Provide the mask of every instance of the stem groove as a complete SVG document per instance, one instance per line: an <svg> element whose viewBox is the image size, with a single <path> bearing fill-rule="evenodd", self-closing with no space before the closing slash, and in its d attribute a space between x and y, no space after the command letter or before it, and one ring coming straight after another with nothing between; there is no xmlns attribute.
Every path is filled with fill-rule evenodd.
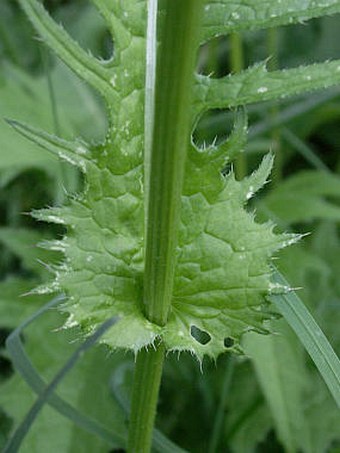
<svg viewBox="0 0 340 453"><path fill-rule="evenodd" d="M146 181L148 199L146 201L148 208L146 231L145 269L144 276L144 308L146 317L152 322L161 326L166 324L171 303L176 255L177 235L180 216L181 197L187 149L190 134L192 110L191 103L195 62L198 45L198 32L203 4L203 0L160 0L158 4L157 17L157 30L159 41L157 52L154 103L152 127L151 157L145 156L145 165L151 164L149 181ZM149 453L151 446L151 441L164 358L165 346L159 343L154 350L143 350L138 353L135 370L132 398L128 453Z"/></svg>

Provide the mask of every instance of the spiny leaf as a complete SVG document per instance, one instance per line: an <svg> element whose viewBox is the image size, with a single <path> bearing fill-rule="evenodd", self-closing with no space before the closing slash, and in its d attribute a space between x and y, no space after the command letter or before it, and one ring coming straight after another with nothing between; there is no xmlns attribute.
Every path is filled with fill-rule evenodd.
<svg viewBox="0 0 340 453"><path fill-rule="evenodd" d="M244 109L237 111L236 113L236 117L233 129L228 138L223 142L216 145L215 142L209 147L202 150L202 157L205 156L205 161L207 166L212 161L221 168L233 160L239 153L244 151L245 146L247 142L248 122L247 115ZM190 152L194 155L195 149Z"/></svg>
<svg viewBox="0 0 340 453"><path fill-rule="evenodd" d="M57 25L44 8L43 5L36 0L19 0L19 3L26 13L34 26L49 47L51 47L58 55L76 74L102 93L105 98L114 100L114 90L110 82L111 75L109 69L107 68L92 56L85 52L68 34L62 27Z"/></svg>
<svg viewBox="0 0 340 453"><path fill-rule="evenodd" d="M269 258L275 251L295 240L295 236L274 234L272 224L255 224L254 216L243 209L247 201L265 182L272 166L272 156L267 156L257 171L241 182L236 181L232 172L224 177L221 172L229 156L222 155L227 151L233 154L243 146L246 134L246 116L239 115L233 134L226 145L202 151L191 145L186 171L183 193L172 304L167 325L163 327L150 323L145 317L142 306L144 260L143 253L144 242L143 127L144 118L145 34L145 2L130 0L123 7L97 1L96 5L105 13L113 8L114 16L120 23L115 32L124 44L124 49L117 48L116 58L120 61L110 82L117 92L116 102L110 105L110 125L106 139L102 144L87 146L88 152L79 154L78 145L54 137L22 124L12 124L22 133L50 151L79 165L85 170L85 191L69 201L66 206L34 212L34 216L41 220L64 224L69 231L60 245L65 254L65 262L54 269L57 278L51 284L37 289L38 294L61 289L70 297L62 308L70 314L65 327L80 325L86 332L90 332L112 316L120 317L117 323L101 340L113 347L129 348L136 352L145 346L152 345L160 336L169 350L189 350L201 360L205 354L214 357L228 349L239 351L239 340L244 332L250 330L266 332L262 322L272 316L266 308L265 296L271 289ZM39 12L48 23L51 19L38 7ZM30 7L37 2L29 0Z"/></svg>
<svg viewBox="0 0 340 453"><path fill-rule="evenodd" d="M309 65L291 69L267 72L265 64L258 64L238 74L230 75L220 79L214 79L201 75L197 76L195 91L195 96L194 113L197 114L212 108L229 108L261 101L266 101L300 94L307 91L330 87L340 82L340 60Z"/></svg>
<svg viewBox="0 0 340 453"><path fill-rule="evenodd" d="M93 182L82 196L70 201L68 206L40 211L33 214L40 219L68 225L70 229L62 244L66 257L66 264L56 269L56 279L50 287L37 288L37 292L49 292L63 287L71 298L65 305L65 310L71 313L67 326L77 323L89 331L116 312L122 319L102 340L114 347L128 347L136 351L154 341L157 336L162 336L169 349L190 350L201 359L205 353L214 357L226 349L224 340L228 337L233 338L235 350L241 334L250 328L262 331L262 321L270 316L266 311L257 311L263 304L263 297L270 287L267 259L272 252L283 246L290 237L274 236L271 225L256 225L251 216L243 210L243 204L263 185L271 168L272 158L266 156L260 169L242 182L235 181L233 174L223 177L220 173L219 159L210 161L209 167L205 166L206 156L200 150L188 160L186 184L184 189L178 257L173 303L168 325L163 329L150 323L144 318L140 305L143 262L141 252L143 241L143 208L141 186L142 171L138 166L121 175L110 173L103 163L107 158L104 153L98 155L95 162L90 156L86 176L87 180ZM203 345L193 333L193 326L209 335L209 342ZM120 159L125 161L124 152Z"/></svg>
<svg viewBox="0 0 340 453"><path fill-rule="evenodd" d="M202 34L202 40L206 40L213 37L237 31L260 29L295 23L300 23L313 18L333 14L340 12L340 3L336 0L326 0L322 2L311 0L306 0L302 1L298 0L272 0L269 2L266 0L238 0L231 2L227 0L207 0L205 8L204 23Z"/></svg>
<svg viewBox="0 0 340 453"><path fill-rule="evenodd" d="M114 40L115 56L120 53L131 44L131 40L133 36L144 37L145 33L146 2L133 0L126 0L123 2L113 2L110 0L92 0L92 1L98 9L106 22ZM144 20L137 20L142 17Z"/></svg>
<svg viewBox="0 0 340 453"><path fill-rule="evenodd" d="M197 178L188 177L184 190L179 245L179 252L172 309L167 328L169 332L165 338L166 345L174 349L189 349L201 358L206 354L215 357L230 346L227 338L232 339L232 349L237 350L239 337L248 329L254 329L264 333L263 320L270 317L263 304L263 295L270 290L270 274L267 259L272 253L285 245L287 240L295 240L294 236L278 236L273 233L272 224L258 225L253 221L253 217L244 210L243 206L250 197L249 192L254 193L265 182L271 167L272 158L267 157L257 172L242 182L237 182L232 173L220 180L215 169L215 191L210 184L205 184L205 177L209 178L209 171L206 167L202 169L190 161L188 167L193 167L197 173ZM192 325L199 331L208 334L207 341L201 341L192 330ZM211 165L211 173L215 167Z"/></svg>
<svg viewBox="0 0 340 453"><path fill-rule="evenodd" d="M256 225L251 216L243 210L243 205L249 197L249 191L255 192L264 182L271 167L272 158L266 158L259 171L241 183L237 182L231 173L224 179L212 165L211 170L217 183L214 190L203 183L205 176L210 179L209 172L192 161L187 165L199 174L196 181L192 177L186 186L183 198L178 257L172 308L167 326L163 328L149 323L144 317L140 306L141 296L142 258L141 254L142 202L126 194L116 199L112 197L92 201L91 187L87 191L86 200L73 200L68 207L43 213L41 217L51 221L64 219L66 224L74 225L64 240L67 268L57 270L57 284L66 290L71 299L65 304L65 309L72 314L68 324L78 323L86 329L91 329L114 313L120 314L121 319L102 340L114 347L128 347L136 351L154 341L160 335L169 349L178 350L190 350L201 359L205 353L214 357L226 349L224 338L232 337L236 348L240 335L250 328L262 331L262 321L271 315L258 309L263 305L263 297L270 289L269 269L267 259L272 252L283 246L290 236L274 236L271 225ZM193 333L192 326L207 333L210 338L207 344L202 344ZM116 212L115 217L107 216L107 206ZM92 165L86 176L92 173Z"/></svg>
<svg viewBox="0 0 340 453"><path fill-rule="evenodd" d="M86 156L89 152L87 145L83 142L69 142L28 125L14 120L7 120L8 123L17 131L26 138L44 148L61 159L73 165L80 167L85 173L86 169Z"/></svg>

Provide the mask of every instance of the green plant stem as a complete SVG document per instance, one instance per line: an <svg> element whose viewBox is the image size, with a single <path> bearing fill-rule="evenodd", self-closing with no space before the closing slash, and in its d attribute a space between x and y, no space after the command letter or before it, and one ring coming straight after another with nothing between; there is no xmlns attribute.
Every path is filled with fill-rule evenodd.
<svg viewBox="0 0 340 453"><path fill-rule="evenodd" d="M161 29L156 71L156 85L150 179L147 236L145 260L144 299L146 316L150 321L162 326L166 324L172 293L175 257L180 208L180 202L187 148L191 125L190 121L191 111L190 104L197 43L197 33L201 0L162 0L160 7L165 17Z"/></svg>
<svg viewBox="0 0 340 453"><path fill-rule="evenodd" d="M158 7L158 18L157 29L159 40L155 82L153 133L152 137L150 178L148 186L148 209L146 239L144 283L144 308L146 317L152 322L161 326L166 324L171 302L176 254L177 237L185 163L191 125L191 99L193 78L197 47L198 32L203 4L203 0L160 0ZM164 345L157 345L154 350L139 352L136 363L132 399L128 446L129 453L146 453L150 451L151 443L151 436L153 428L164 357Z"/></svg>
<svg viewBox="0 0 340 453"><path fill-rule="evenodd" d="M157 47L157 16L158 0L149 0L148 4L147 25L146 64L145 89L144 123L144 192L145 196L144 211L145 232L147 230L148 220L149 184L150 182L151 155L152 151L152 143L154 122L155 94L155 87Z"/></svg>
<svg viewBox="0 0 340 453"><path fill-rule="evenodd" d="M150 451L152 435L161 378L164 359L164 346L161 345L155 349L144 349L138 353L137 358L134 378L129 433L128 451L132 453L142 453Z"/></svg>
<svg viewBox="0 0 340 453"><path fill-rule="evenodd" d="M244 57L242 39L242 35L236 32L230 34L230 66L232 73L236 73L241 72L244 68ZM243 179L247 174L247 160L245 154L241 153L235 162L235 173L238 180Z"/></svg>

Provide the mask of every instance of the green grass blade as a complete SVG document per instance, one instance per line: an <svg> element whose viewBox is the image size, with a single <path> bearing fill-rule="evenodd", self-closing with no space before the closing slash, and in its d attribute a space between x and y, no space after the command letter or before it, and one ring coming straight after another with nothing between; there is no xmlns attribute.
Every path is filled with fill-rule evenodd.
<svg viewBox="0 0 340 453"><path fill-rule="evenodd" d="M13 331L6 341L6 346L12 361L15 368L31 388L38 396L38 398L14 434L5 448L4 452L8 453L17 451L20 445L43 405L47 403L55 409L61 414L72 421L78 426L98 436L111 445L116 446L121 446L125 444L125 440L122 437L111 432L89 417L81 413L61 398L54 393L55 388L72 368L83 353L94 344L94 343L112 324L113 320L108 321L108 325L104 325L96 331L94 335L88 338L73 354L65 365L47 386L44 381L35 368L26 354L21 341L21 335L24 329L47 311L56 306L64 299L59 296L44 306Z"/></svg>
<svg viewBox="0 0 340 453"><path fill-rule="evenodd" d="M305 422L305 392L307 375L304 368L300 352L297 347L298 340L283 318L271 321L270 328L276 335L260 335L250 331L244 338L243 345L246 355L250 357L260 386L264 395L272 416L277 437L287 453L297 451L303 446L305 453L311 453L309 434L308 428Z"/></svg>
<svg viewBox="0 0 340 453"><path fill-rule="evenodd" d="M321 329L301 300L294 292L289 292L285 294L270 296L270 300L274 303L291 327L295 332L314 362L339 407L340 407L340 361ZM275 282L287 286L287 282L279 272L275 272L274 277Z"/></svg>
<svg viewBox="0 0 340 453"><path fill-rule="evenodd" d="M318 170L326 172L330 172L330 170L323 162L312 148L305 143L295 134L288 128L282 128L282 135L286 142L290 144L298 153L304 157L306 161L310 163L312 166Z"/></svg>

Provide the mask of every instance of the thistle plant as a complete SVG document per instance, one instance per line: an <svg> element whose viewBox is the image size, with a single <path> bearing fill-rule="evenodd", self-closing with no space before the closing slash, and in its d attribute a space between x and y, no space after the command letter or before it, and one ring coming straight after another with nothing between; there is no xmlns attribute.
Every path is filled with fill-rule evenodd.
<svg viewBox="0 0 340 453"><path fill-rule="evenodd" d="M199 46L217 36L299 22L340 11L339 1L301 2L275 0L269 4L256 0L238 2L193 0L141 0L91 0L105 20L113 41L113 56L108 60L99 60L80 47L61 26L57 25L38 0L18 0L46 44L81 78L101 95L107 105L108 127L104 142L92 144L80 139L69 141L14 120L9 122L21 134L80 170L84 176L84 189L63 205L32 212L34 217L41 221L65 225L67 231L63 239L44 243L46 247L63 252L65 258L54 270L54 280L34 290L39 294L64 292L67 298L61 309L69 315L64 328L78 326L88 336L106 321L116 316L116 322L99 340L113 350L132 350L136 358L128 447L129 452L149 452L150 448L163 362L166 353L188 351L201 363L206 355L215 361L220 354L233 352L242 355L242 336L247 332L268 333L268 322L275 314L268 296L285 294L291 290L287 283L275 280L271 257L284 247L297 241L301 237L290 233L275 233L273 222L257 223L254 213L247 210L247 202L267 183L273 164L273 154L267 154L254 172L241 179L236 179L231 163L244 149L247 139L247 120L245 106L252 103L279 99L340 83L340 60L283 70L267 71L265 62L218 79L194 72ZM193 141L192 135L199 119L210 109L235 109L233 129L226 141L201 148Z"/></svg>

